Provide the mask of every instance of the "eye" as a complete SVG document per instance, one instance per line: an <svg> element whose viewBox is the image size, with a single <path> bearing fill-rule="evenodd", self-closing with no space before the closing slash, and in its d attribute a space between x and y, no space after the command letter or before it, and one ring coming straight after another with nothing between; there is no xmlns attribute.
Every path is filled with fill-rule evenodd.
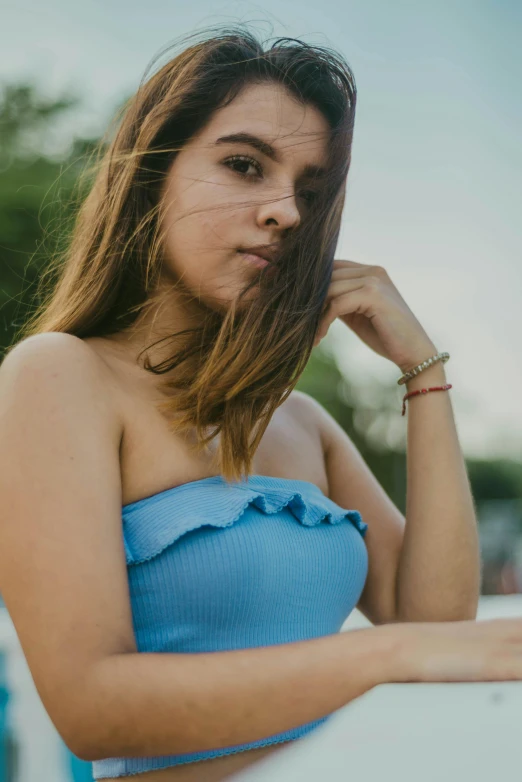
<svg viewBox="0 0 522 782"><path fill-rule="evenodd" d="M223 164L244 178L251 178L256 175L246 173L251 165L256 169L257 176L262 176L263 170L261 164L255 159L246 155L235 155L223 161ZM316 200L319 195L318 191L304 189L299 192L299 196L309 205Z"/></svg>
<svg viewBox="0 0 522 782"><path fill-rule="evenodd" d="M243 167L247 169L251 165L255 167L258 175L262 175L262 169L257 160L248 156L236 155L223 161L225 165L233 170L241 176L247 177L250 175L245 171L238 170L238 167Z"/></svg>
<svg viewBox="0 0 522 782"><path fill-rule="evenodd" d="M310 204L311 203L318 197L318 193L317 191L309 190L304 190L299 193L300 197L304 198L305 201Z"/></svg>

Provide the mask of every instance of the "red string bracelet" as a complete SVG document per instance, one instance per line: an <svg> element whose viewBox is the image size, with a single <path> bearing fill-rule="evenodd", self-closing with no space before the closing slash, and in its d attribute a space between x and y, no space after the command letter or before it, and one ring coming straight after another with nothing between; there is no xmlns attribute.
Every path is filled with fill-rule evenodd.
<svg viewBox="0 0 522 782"><path fill-rule="evenodd" d="M425 394L432 391L444 391L448 390L452 388L452 384L446 384L442 386L431 387L415 390L409 392L403 397L402 416L404 416L406 411L406 400L414 396L421 394Z"/></svg>

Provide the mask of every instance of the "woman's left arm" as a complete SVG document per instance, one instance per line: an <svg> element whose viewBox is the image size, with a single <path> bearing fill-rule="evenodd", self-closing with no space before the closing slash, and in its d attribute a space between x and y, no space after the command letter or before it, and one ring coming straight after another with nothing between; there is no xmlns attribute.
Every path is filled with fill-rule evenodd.
<svg viewBox="0 0 522 782"><path fill-rule="evenodd" d="M406 527L398 565L396 598L397 604L397 621L446 621L476 618L481 586L480 547L473 498L455 424L450 392L434 391L407 399L407 460ZM405 383L407 391L447 384L444 364L438 362ZM438 352L433 347L418 363Z"/></svg>
<svg viewBox="0 0 522 782"><path fill-rule="evenodd" d="M393 614L393 621L453 621L476 618L481 586L481 565L478 529L471 489L453 415L449 390L417 395L407 400L407 490L405 519L401 520L397 510L387 498L375 479L355 454L346 434L341 435L339 426L328 425L332 474L339 497L352 486L351 496L357 496L373 518L377 532L373 545L373 559L377 566L371 573L366 602L380 618ZM325 310L318 325L314 345L318 344L337 317L361 338L372 350L396 364L402 374L439 352L398 291L384 268L342 260L335 260ZM444 365L439 361L405 383L405 392L447 383Z"/></svg>

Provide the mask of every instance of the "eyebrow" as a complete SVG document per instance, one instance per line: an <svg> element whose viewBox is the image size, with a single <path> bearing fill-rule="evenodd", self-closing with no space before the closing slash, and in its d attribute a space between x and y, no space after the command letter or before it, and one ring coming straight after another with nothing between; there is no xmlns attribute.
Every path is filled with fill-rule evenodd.
<svg viewBox="0 0 522 782"><path fill-rule="evenodd" d="M276 162L280 162L280 156L276 149L270 144L257 136L247 132L243 131L231 134L220 137L216 140L215 145L224 144L245 144L249 145L267 157ZM302 175L305 177L319 177L326 175L326 169L320 166L313 164L308 164L303 168Z"/></svg>

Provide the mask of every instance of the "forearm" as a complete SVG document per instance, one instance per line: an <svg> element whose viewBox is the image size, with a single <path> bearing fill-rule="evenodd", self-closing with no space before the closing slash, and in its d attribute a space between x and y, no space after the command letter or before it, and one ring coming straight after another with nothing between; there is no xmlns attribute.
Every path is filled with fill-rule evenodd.
<svg viewBox="0 0 522 782"><path fill-rule="evenodd" d="M82 700L82 732L85 737L81 755L89 760L118 756L144 756L195 752L255 741L318 719L333 712L378 684L393 679L393 662L401 631L394 625L380 627L344 632L302 642L221 652L190 654L156 653L139 653L115 655L100 662L86 682Z"/></svg>
<svg viewBox="0 0 522 782"><path fill-rule="evenodd" d="M449 621L475 618L480 594L480 547L474 505L466 468L457 433L449 391L432 392L407 399L407 490L405 535L397 573L397 621ZM406 383L406 391L447 384L445 366L439 362Z"/></svg>

